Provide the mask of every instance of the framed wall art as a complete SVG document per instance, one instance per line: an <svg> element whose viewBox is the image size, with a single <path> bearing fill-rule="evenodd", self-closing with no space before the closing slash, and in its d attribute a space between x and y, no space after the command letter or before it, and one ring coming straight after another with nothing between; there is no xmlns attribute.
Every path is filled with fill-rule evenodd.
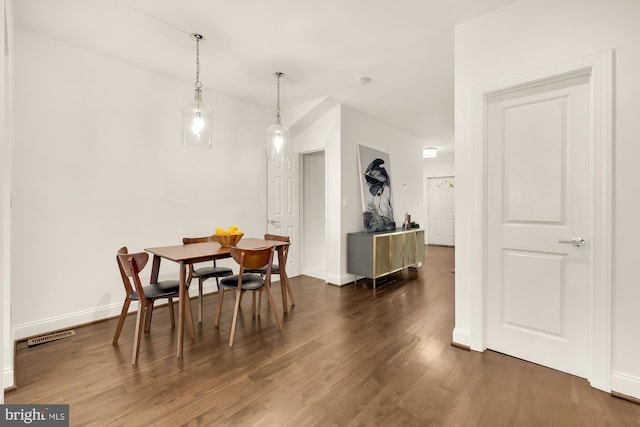
<svg viewBox="0 0 640 427"><path fill-rule="evenodd" d="M389 157L388 153L382 152L362 145L358 145L358 161L361 186L364 227L366 232L394 231L396 227L393 214L391 184L391 177Z"/></svg>

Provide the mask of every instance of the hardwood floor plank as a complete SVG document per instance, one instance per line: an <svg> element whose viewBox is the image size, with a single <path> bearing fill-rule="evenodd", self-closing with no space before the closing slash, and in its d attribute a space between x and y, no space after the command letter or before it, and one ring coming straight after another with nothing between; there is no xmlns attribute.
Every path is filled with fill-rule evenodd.
<svg viewBox="0 0 640 427"><path fill-rule="evenodd" d="M183 359L175 358L176 330L170 327L167 306L156 308L151 330L142 337L139 366L130 365L133 337L134 316L128 318L117 346L110 344L117 318L76 329L75 336L29 348L23 342L17 346L17 390L5 393L5 403L69 403L71 426L434 426L543 427L556 426L640 426L640 405L618 399L590 387L588 381L488 350L480 354L451 346L451 336L454 325L454 248L428 246L423 268L396 273L383 286L373 291L365 280L339 289L304 275L290 280L297 303L282 319L283 331L278 329L264 300L260 318L253 318L250 297L239 314L234 348L228 348L233 298L225 298L220 327L213 327L216 295L206 295L204 322L196 326L196 341L186 338ZM281 302L276 298L277 312L282 313ZM273 291L279 296L278 284Z"/></svg>

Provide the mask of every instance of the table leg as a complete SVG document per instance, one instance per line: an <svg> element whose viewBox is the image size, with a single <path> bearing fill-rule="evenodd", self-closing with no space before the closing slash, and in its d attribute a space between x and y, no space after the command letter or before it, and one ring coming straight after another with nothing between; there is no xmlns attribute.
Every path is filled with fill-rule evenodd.
<svg viewBox="0 0 640 427"><path fill-rule="evenodd" d="M180 262L180 277L179 300L178 330L177 351L177 357L183 357L183 346L184 324L184 319L185 303L188 296L186 285L186 265Z"/></svg>

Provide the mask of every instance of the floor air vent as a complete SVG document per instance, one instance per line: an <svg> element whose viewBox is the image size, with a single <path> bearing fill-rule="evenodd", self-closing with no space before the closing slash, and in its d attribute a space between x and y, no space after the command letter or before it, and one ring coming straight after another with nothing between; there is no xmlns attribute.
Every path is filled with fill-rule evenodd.
<svg viewBox="0 0 640 427"><path fill-rule="evenodd" d="M44 335L33 338L26 340L29 347L65 338L71 336L75 335L75 330L66 330L64 331L58 332Z"/></svg>

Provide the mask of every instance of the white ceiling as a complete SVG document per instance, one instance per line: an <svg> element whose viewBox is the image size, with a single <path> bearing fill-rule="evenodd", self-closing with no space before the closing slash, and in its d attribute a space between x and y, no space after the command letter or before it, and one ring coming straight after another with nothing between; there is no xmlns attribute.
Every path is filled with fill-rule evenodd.
<svg viewBox="0 0 640 427"><path fill-rule="evenodd" d="M453 150L453 72L454 26L511 3L515 0L219 0L17 0L13 2L15 26L96 51L186 81L195 82L195 42L188 35L193 32L202 33L207 39L201 46L201 80L206 88L273 109L275 102L275 71L285 72L286 77L281 83L281 106L283 110L314 99L327 96L395 127L422 140L425 146L435 146L446 152ZM362 86L357 80L365 75L372 81Z"/></svg>

